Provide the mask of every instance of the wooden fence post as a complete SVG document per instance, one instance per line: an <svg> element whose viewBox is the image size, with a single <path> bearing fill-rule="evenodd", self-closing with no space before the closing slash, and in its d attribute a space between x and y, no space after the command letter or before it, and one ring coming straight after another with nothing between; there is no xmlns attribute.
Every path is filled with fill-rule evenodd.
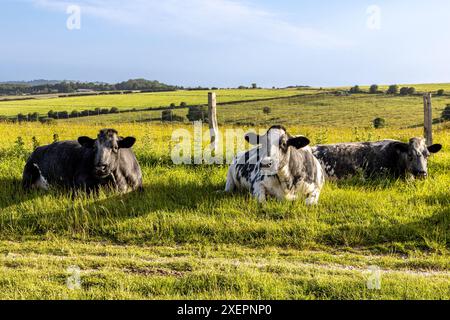
<svg viewBox="0 0 450 320"><path fill-rule="evenodd" d="M426 140L426 144L429 146L433 144L432 127L433 122L432 113L432 94L430 93L426 93L428 94L424 94L424 136Z"/></svg>
<svg viewBox="0 0 450 320"><path fill-rule="evenodd" d="M216 97L216 93L212 92L208 92L208 118L210 133L210 139L211 143L210 145L211 149L217 152L218 146L218 137L219 133L218 128L217 118L216 103L217 105Z"/></svg>

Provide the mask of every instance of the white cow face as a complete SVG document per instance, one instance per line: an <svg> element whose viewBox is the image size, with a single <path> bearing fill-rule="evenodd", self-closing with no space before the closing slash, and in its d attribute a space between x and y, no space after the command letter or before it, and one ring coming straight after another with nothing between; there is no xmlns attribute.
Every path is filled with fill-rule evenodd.
<svg viewBox="0 0 450 320"><path fill-rule="evenodd" d="M280 170L286 166L289 160L288 152L290 147L300 149L307 146L311 142L307 138L302 136L298 137L293 137L289 135L284 127L280 126L273 126L268 130L266 134L262 136L252 133L246 134L245 138L251 145L261 145L259 167L260 165L260 171L262 175L276 175Z"/></svg>

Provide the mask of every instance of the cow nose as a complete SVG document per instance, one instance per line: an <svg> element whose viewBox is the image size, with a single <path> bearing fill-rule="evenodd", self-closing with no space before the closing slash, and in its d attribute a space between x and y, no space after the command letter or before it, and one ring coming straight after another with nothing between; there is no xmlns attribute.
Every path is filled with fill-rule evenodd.
<svg viewBox="0 0 450 320"><path fill-rule="evenodd" d="M415 175L418 177L422 178L426 178L428 175L426 171L417 171Z"/></svg>
<svg viewBox="0 0 450 320"><path fill-rule="evenodd" d="M105 172L107 168L107 166L105 165L97 165L96 168L97 171L101 172Z"/></svg>

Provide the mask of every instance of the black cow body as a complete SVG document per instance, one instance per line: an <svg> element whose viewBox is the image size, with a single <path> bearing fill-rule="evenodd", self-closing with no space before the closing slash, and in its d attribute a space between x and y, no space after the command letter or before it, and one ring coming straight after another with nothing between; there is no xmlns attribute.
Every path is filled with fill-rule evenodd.
<svg viewBox="0 0 450 320"><path fill-rule="evenodd" d="M23 186L26 188L39 187L37 188L47 189L51 186L57 186L75 189L84 189L88 191L96 190L101 186L109 185L121 192L125 192L138 189L142 187L142 175L140 167L134 154L131 148L121 148L116 150L114 165L111 165L104 174L99 174L96 159L98 152L97 148L83 146L77 141L65 141L54 143L50 145L39 147L34 151L28 160L23 173Z"/></svg>
<svg viewBox="0 0 450 320"><path fill-rule="evenodd" d="M385 175L393 177L404 177L409 174L415 177L425 178L428 174L427 160L431 153L436 153L443 147L440 145L434 145L426 148L424 138L412 138L408 143L392 140L387 140L375 142L347 143L343 143L331 145L318 145L313 147L313 153L320 162L326 173L329 178L339 179L346 178L362 174L365 178Z"/></svg>

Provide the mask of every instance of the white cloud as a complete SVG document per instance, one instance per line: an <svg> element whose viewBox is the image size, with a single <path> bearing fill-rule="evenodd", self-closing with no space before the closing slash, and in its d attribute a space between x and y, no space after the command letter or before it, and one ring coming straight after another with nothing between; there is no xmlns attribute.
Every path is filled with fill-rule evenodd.
<svg viewBox="0 0 450 320"><path fill-rule="evenodd" d="M29 0L39 7L64 12L68 5L75 4L80 5L82 9L82 15L87 15L103 19L114 23L131 26L150 33L167 33L203 39L232 41L239 42L265 41L282 45L290 45L296 47L309 47L328 48L345 46L349 45L348 41L343 41L314 29L299 26L285 21L281 15L272 13L248 2L225 0L135 0L122 1L116 0L82 0L76 1L54 0Z"/></svg>

